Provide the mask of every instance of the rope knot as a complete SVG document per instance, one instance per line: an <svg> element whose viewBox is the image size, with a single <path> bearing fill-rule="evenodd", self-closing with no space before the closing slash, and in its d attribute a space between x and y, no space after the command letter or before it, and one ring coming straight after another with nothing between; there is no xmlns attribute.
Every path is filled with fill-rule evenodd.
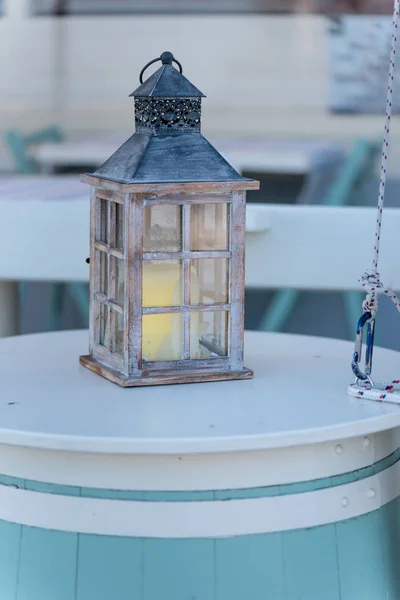
<svg viewBox="0 0 400 600"><path fill-rule="evenodd" d="M366 290L367 294L362 306L364 312L371 312L374 317L378 309L378 301L379 295L383 294L389 297L400 312L400 301L391 289L385 288L380 279L380 275L378 272L370 271L366 271L360 279L358 280L362 287Z"/></svg>
<svg viewBox="0 0 400 600"><path fill-rule="evenodd" d="M385 293L384 287L380 279L380 274L374 271L366 271L358 281L367 292L367 296L363 303L362 307L364 312L371 312L374 316L378 309L378 298L380 294Z"/></svg>
<svg viewBox="0 0 400 600"><path fill-rule="evenodd" d="M380 279L380 274L376 272L372 271L366 271L358 281L366 290L370 293L378 294L383 293L383 285Z"/></svg>

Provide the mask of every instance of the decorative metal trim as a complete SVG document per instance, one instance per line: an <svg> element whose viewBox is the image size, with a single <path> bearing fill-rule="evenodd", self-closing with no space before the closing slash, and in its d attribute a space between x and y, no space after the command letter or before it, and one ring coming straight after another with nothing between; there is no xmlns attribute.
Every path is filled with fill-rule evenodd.
<svg viewBox="0 0 400 600"><path fill-rule="evenodd" d="M158 134L176 131L183 132L196 132L200 131L201 121L201 98L135 98L135 120L137 132L150 132Z"/></svg>

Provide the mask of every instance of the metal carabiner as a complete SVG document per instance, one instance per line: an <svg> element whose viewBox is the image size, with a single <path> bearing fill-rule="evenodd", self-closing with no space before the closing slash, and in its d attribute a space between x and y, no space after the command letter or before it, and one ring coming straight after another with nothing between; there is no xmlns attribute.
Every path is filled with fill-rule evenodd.
<svg viewBox="0 0 400 600"><path fill-rule="evenodd" d="M371 312L365 312L358 321L356 331L355 348L352 363L352 370L356 377L356 383L360 380L373 385L373 382L371 378L373 353L375 326L375 318ZM367 338L366 345L365 368L364 372L361 370L359 365L361 361L362 355L363 329L367 323Z"/></svg>

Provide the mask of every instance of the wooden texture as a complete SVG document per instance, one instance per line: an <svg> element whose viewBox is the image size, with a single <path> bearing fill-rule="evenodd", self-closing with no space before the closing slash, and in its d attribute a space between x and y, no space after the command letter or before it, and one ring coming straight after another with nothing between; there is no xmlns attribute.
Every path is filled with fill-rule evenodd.
<svg viewBox="0 0 400 600"><path fill-rule="evenodd" d="M186 360L190 359L190 338L191 334L190 329L190 312L184 309L183 306L190 306L191 280L191 259L186 255L190 250L190 231L191 205L183 205L182 210L182 250L185 256L182 262L182 308L183 315L182 328L182 359Z"/></svg>
<svg viewBox="0 0 400 600"><path fill-rule="evenodd" d="M97 197L95 188L90 188L90 266L89 289L89 351L91 355L93 354L98 340L97 336L98 322L99 324L100 304L94 300L96 291L100 289L100 271L97 265L97 261L99 260L98 253L95 246L96 242L96 234L100 229L100 216L97 207Z"/></svg>
<svg viewBox="0 0 400 600"><path fill-rule="evenodd" d="M362 580L365 591L363 595L363 600L372 600L376 598L386 598L386 589L385 557L383 545L381 515L380 510L368 515L363 515L349 522L337 523L336 532L338 548L338 558L341 577L340 585L342 596L346 598L356 597L360 592L357 582ZM395 520L391 526L398 528L399 522ZM366 568L366 565L374 565L373 569Z"/></svg>
<svg viewBox="0 0 400 600"><path fill-rule="evenodd" d="M124 195L112 190L106 190L99 187L96 190L96 194L98 198L104 199L107 200L111 200L114 202L123 204L124 202Z"/></svg>
<svg viewBox="0 0 400 600"><path fill-rule="evenodd" d="M381 508L381 523L384 561L386 573L388 594L388 600L397 600L400 596L400 571L398 568L398 557L400 554L400 502L392 502Z"/></svg>
<svg viewBox="0 0 400 600"><path fill-rule="evenodd" d="M282 533L285 576L286 600L292 600L320 598L322 593L324 600L341 600L345 598L353 600L356 596L352 595L342 596L340 590L340 577L337 558L337 550L335 531L335 525L328 525L317 528L308 529L305 537L302 530ZM368 589L360 582L356 593L360 594L360 589ZM365 599L364 591L359 597ZM351 561L348 566L351 570Z"/></svg>
<svg viewBox="0 0 400 600"><path fill-rule="evenodd" d="M190 193L185 193L161 194L155 197L149 194L144 196L144 206L156 206L174 203L175 204L181 204L198 206L200 204L215 204L222 203L220 204L231 203L231 195L229 192L225 194L220 192L216 192L207 194L207 192L202 192Z"/></svg>
<svg viewBox="0 0 400 600"><path fill-rule="evenodd" d="M230 219L230 233L229 237L230 241L232 255L231 264L230 297L231 308L230 317L230 346L231 368L239 367L243 364L244 340L244 304L245 270L245 232L246 210L246 199L245 192L232 192L232 205Z"/></svg>
<svg viewBox="0 0 400 600"><path fill-rule="evenodd" d="M176 252L147 252L143 254L143 260L161 260L190 259L196 259L219 258L230 258L231 254L230 251L225 251L221 250L211 251L203 250L205 251L194 251L186 250L188 251Z"/></svg>
<svg viewBox="0 0 400 600"><path fill-rule="evenodd" d="M21 525L12 524L4 521L0 521L0 599L3 595L4 600L15 599L15 592L17 588L18 572L18 568L22 530Z"/></svg>
<svg viewBox="0 0 400 600"><path fill-rule="evenodd" d="M116 260L125 261L125 249L116 248L117 242L116 232L117 222L117 205L114 201L114 192L107 192L103 193L97 188L91 188L91 208L90 241L91 248L90 307L90 354L98 360L121 372L125 371L124 352L117 352L116 335L117 314L124 314L124 308L116 301L118 272ZM100 344L100 329L105 326L108 346ZM102 284L101 259L106 260L105 280ZM102 325L101 307L105 307L106 313L106 323ZM123 196L116 194L119 207ZM104 211L100 203L104 203ZM107 287L102 291L102 285Z"/></svg>
<svg viewBox="0 0 400 600"><path fill-rule="evenodd" d="M210 312L212 309L212 312L217 312L226 311L230 310L230 304L224 304L221 303L217 304L198 305L182 304L181 306L163 307L147 307L143 308L143 314L164 314L182 312Z"/></svg>
<svg viewBox="0 0 400 600"><path fill-rule="evenodd" d="M154 385L168 385L222 381L242 379L249 379L253 377L254 373L249 369L244 368L240 371L238 370L220 371L208 369L196 369L192 372L186 367L176 371L172 369L165 369L161 371L151 370L148 374L144 371L138 376L126 377L120 372L109 367L105 364L94 359L89 356L80 356L80 363L90 370L123 387L136 387Z"/></svg>
<svg viewBox="0 0 400 600"><path fill-rule="evenodd" d="M81 181L101 188L106 190L117 191L121 193L128 193L137 194L141 193L162 192L174 193L177 192L214 192L228 190L258 190L260 185L258 181L250 180L219 182L200 182L178 183L169 183L129 184L120 183L89 175L81 175Z"/></svg>
<svg viewBox="0 0 400 600"><path fill-rule="evenodd" d="M107 244L100 242L96 241L95 243L95 247L96 249L107 253L112 256L113 256L122 260L124 259L124 253L120 249L108 247Z"/></svg>
<svg viewBox="0 0 400 600"><path fill-rule="evenodd" d="M99 543L97 536L79 535L79 565L76 583L76 596L73 600L125 600L125 598L141 598L143 562L143 542L137 539L129 538L122 539L110 537L105 538Z"/></svg>
<svg viewBox="0 0 400 600"><path fill-rule="evenodd" d="M257 600L321 600L321 594L329 600L353 600L360 598L368 600L398 600L396 578L398 554L390 556L386 550L395 548L388 538L389 530L376 531L368 541L373 547L372 551L364 555L364 562L358 561L357 553L363 550L364 535L355 519L331 525L291 532L215 539L174 540L67 534L6 524L14 539L22 537L21 548L7 546L10 537L0 537L0 568L10 565L7 573L11 578L2 579L2 592L4 599L31 600L107 600L111 597L145 600L159 600L160 596L182 600L193 597L205 600L242 600L245 596ZM398 507L400 503L398 498L386 508L395 519L389 536L399 538ZM335 528L345 525L352 536L350 548L346 549L346 542L335 537ZM367 527L385 514L382 509L364 517L364 523ZM343 564L338 557L343 550L350 558ZM381 552L376 563L375 547ZM380 581L379 587L371 583L371 579Z"/></svg>
<svg viewBox="0 0 400 600"><path fill-rule="evenodd" d="M110 308L121 314L124 314L124 310L122 306L117 303L107 299L107 296L99 292L95 292L94 294L94 298L100 302L107 305Z"/></svg>
<svg viewBox="0 0 400 600"><path fill-rule="evenodd" d="M127 321L126 320L128 343L128 368L127 372L129 376L136 376L141 372L142 366L142 285L143 273L142 269L143 249L143 194L129 195L127 215L127 227L126 227L128 239L127 256L127 279L126 283L127 295L126 299Z"/></svg>
<svg viewBox="0 0 400 600"><path fill-rule="evenodd" d="M43 529L24 527L22 531L18 569L17 600L71 600L75 597L75 589L78 541L78 534L55 531L47 531Z"/></svg>
<svg viewBox="0 0 400 600"><path fill-rule="evenodd" d="M215 585L213 540L176 540L172 541L166 540L144 540L144 575L143 600L150 600L162 598L172 598L176 600L185 600L195 598L199 600L209 600L214 597L214 591Z"/></svg>
<svg viewBox="0 0 400 600"><path fill-rule="evenodd" d="M225 598L231 600L243 600L247 598L254 600L286 600L285 589L285 574L284 559L281 533L277 533L266 536L258 536L221 539L216 540L215 556L217 572L215 598Z"/></svg>

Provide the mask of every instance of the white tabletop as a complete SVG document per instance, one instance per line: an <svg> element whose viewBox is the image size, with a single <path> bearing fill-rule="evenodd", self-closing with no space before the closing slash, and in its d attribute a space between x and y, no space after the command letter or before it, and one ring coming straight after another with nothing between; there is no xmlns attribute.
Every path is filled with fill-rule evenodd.
<svg viewBox="0 0 400 600"><path fill-rule="evenodd" d="M256 371L254 380L140 388L121 388L78 365L78 355L87 352L87 331L75 331L0 339L0 443L51 449L113 453L162 454L217 452L276 448L349 438L400 426L400 407L349 398L345 390L351 379L350 362L353 348L349 342L308 337L251 332L246 334L246 365ZM375 365L378 376L392 378L398 373L400 355L392 351L377 349Z"/></svg>
<svg viewBox="0 0 400 600"><path fill-rule="evenodd" d="M344 153L343 145L330 141L304 140L261 139L211 138L211 142L238 171L251 170L269 173L304 175L310 171L315 161L331 160L333 155L337 157L343 157ZM53 169L60 166L102 165L130 135L126 134L117 136L100 136L65 140L64 142L40 144L35 150L34 156L44 170Z"/></svg>

